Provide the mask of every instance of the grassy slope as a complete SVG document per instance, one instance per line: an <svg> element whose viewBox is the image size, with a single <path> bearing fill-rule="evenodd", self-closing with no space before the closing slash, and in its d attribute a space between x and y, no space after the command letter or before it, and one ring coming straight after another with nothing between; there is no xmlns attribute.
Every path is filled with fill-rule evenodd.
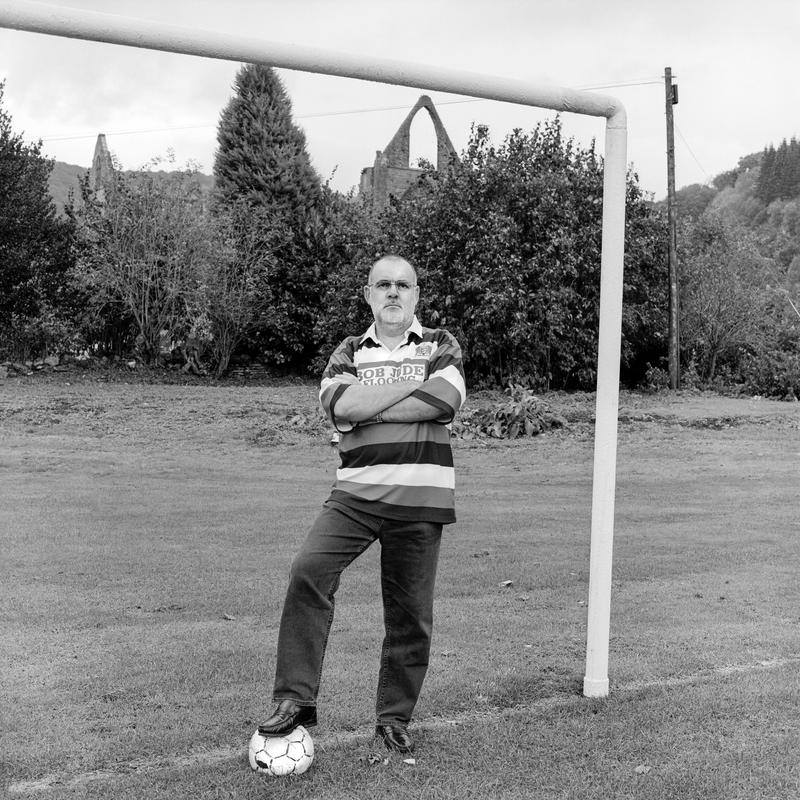
<svg viewBox="0 0 800 800"><path fill-rule="evenodd" d="M68 202L69 202L71 192L75 197L79 197L79 187L80 181L87 172L87 168L56 161L48 181L50 192L58 212L61 213ZM209 192L213 185L213 177L198 172L197 176L204 191Z"/></svg>
<svg viewBox="0 0 800 800"><path fill-rule="evenodd" d="M0 592L3 739L0 784L49 797L271 797L305 798L440 797L788 798L800 791L797 662L759 669L758 662L797 656L798 591L796 579L796 460L800 445L800 415L792 405L774 422L716 430L653 422L630 423L621 429L611 664L612 696L608 701L586 701L579 693L583 667L592 445L585 427L514 445L457 445L460 523L449 531L442 556L433 665L417 715L417 764L365 765L381 626L374 551L344 575L323 683L319 754L312 772L300 780L264 780L245 767L242 748L268 703L277 622L289 560L331 482L335 459L322 434L308 439L284 420L313 402L313 389L53 385L8 383L0 400L2 494ZM24 781L62 779L41 793ZM719 671L729 664L756 666L740 673ZM210 753L206 767L192 759Z"/></svg>
<svg viewBox="0 0 800 800"><path fill-rule="evenodd" d="M71 192L74 196L78 195L80 181L87 171L87 168L56 161L49 177L49 191L60 214L64 207L69 201Z"/></svg>

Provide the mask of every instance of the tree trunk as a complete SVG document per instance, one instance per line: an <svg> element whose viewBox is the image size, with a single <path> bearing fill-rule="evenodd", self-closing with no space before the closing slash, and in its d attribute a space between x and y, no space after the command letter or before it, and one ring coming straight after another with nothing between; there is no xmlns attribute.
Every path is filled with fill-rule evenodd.
<svg viewBox="0 0 800 800"><path fill-rule="evenodd" d="M715 349L711 354L708 371L707 380L709 382L713 381L715 373L716 364L717 356L717 352Z"/></svg>

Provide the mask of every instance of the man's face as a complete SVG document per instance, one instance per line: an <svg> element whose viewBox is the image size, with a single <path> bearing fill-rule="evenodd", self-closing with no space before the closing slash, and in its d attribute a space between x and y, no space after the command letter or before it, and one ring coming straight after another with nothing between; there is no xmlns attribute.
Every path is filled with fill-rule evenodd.
<svg viewBox="0 0 800 800"><path fill-rule="evenodd" d="M382 259L373 266L368 285L364 287L364 294L370 306L378 328L390 328L394 330L404 330L409 327L412 321L419 296L419 288L416 284L416 274L408 262L398 259Z"/></svg>

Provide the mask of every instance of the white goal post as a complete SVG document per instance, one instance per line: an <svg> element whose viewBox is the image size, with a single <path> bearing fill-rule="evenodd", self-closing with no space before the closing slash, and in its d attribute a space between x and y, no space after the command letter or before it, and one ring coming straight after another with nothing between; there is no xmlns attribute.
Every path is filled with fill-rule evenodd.
<svg viewBox="0 0 800 800"><path fill-rule="evenodd" d="M586 666L583 688L586 697L605 697L609 692L608 667L619 387L627 152L627 125L625 107L614 97L508 78L386 59L370 58L297 45L272 42L251 37L189 28L98 12L53 6L28 0L0 0L0 27L44 34L241 62L256 63L296 70L431 90L606 118L597 386L592 500Z"/></svg>

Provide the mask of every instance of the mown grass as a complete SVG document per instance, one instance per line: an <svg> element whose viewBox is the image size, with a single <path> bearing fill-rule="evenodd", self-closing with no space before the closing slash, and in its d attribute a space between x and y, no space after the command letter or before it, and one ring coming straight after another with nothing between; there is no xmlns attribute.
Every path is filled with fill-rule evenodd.
<svg viewBox="0 0 800 800"><path fill-rule="evenodd" d="M197 764L125 774L125 762L119 764L120 774L82 781L69 787L51 789L46 794L70 797L167 800L172 797L263 798L358 800L387 796L403 800L459 798L670 798L692 800L711 798L796 798L800 777L796 754L799 746L797 662L782 667L753 674L711 675L685 686L626 691L609 701L588 701L573 695L558 702L488 713L481 718L448 727L434 725L419 732L417 762L410 766L394 755L388 763L368 764L374 744L363 738L320 750L313 769L301 778L273 779L250 774L243 755Z"/></svg>
<svg viewBox="0 0 800 800"><path fill-rule="evenodd" d="M623 427L620 447L611 654L612 697L602 703L580 697L585 638L592 439L567 432L512 445L457 445L460 522L447 532L440 569L433 664L417 714L417 763L366 764L381 625L376 552L369 552L344 575L323 681L318 754L312 771L299 780L268 780L249 772L243 754L252 728L268 709L277 622L290 559L331 483L335 459L324 437L252 437L252 430L264 430L270 407L255 390L243 390L234 409L228 394L191 387L147 390L147 409L138 411L129 387L104 388L97 404L74 386L59 407L60 423L35 420L36 396L0 437L0 549L2 704L0 785L14 796L147 798L176 797L398 798L497 797L790 798L798 795L798 625L796 467L800 436L794 423L713 430L650 423ZM111 433L100 411L92 412L94 433L69 411L103 405L114 413ZM180 420L201 418L208 427L208 443L200 426L184 432ZM273 392L281 414L298 402L295 390L289 400ZM720 671L726 665L743 665L743 672Z"/></svg>

